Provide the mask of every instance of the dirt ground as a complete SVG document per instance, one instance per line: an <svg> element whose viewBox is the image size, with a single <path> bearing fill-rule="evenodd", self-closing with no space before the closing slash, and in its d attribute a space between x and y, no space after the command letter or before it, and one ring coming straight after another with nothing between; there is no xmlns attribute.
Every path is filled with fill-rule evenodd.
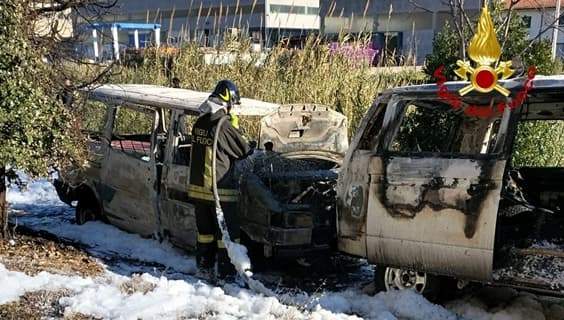
<svg viewBox="0 0 564 320"><path fill-rule="evenodd" d="M0 261L9 270L23 272L29 275L35 275L43 271L60 274L87 277L95 277L102 274L104 270L102 266L84 252L74 247L49 240L38 236L16 234L11 240L0 240ZM59 304L59 299L70 294L64 290L54 291L41 290L27 293L14 302L0 305L0 319L31 319L62 318L70 320L87 320L95 318L78 314L64 315L63 310Z"/></svg>

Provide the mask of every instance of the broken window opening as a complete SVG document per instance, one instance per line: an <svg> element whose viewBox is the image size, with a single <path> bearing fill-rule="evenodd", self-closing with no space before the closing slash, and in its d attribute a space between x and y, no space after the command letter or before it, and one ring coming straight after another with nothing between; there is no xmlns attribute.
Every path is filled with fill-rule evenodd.
<svg viewBox="0 0 564 320"><path fill-rule="evenodd" d="M155 118L155 111L148 109L135 109L123 107L118 107L114 122L114 127L112 133L111 145L112 149L121 151L127 154L148 162L150 156L151 146L151 139L153 130L153 126Z"/></svg>
<svg viewBox="0 0 564 320"><path fill-rule="evenodd" d="M445 153L463 155L492 154L493 150L500 128L500 118L484 119L465 116L462 112L456 111L449 106L436 101L406 102L399 127L387 151L403 153Z"/></svg>
<svg viewBox="0 0 564 320"><path fill-rule="evenodd" d="M96 141L101 141L106 121L107 106L103 103L98 101L86 100L84 104L80 104L77 108L82 132L86 134L89 139Z"/></svg>
<svg viewBox="0 0 564 320"><path fill-rule="evenodd" d="M564 120L528 120L526 121L521 121L518 125L513 155L513 166L518 167L564 167L564 154L562 151L564 148Z"/></svg>

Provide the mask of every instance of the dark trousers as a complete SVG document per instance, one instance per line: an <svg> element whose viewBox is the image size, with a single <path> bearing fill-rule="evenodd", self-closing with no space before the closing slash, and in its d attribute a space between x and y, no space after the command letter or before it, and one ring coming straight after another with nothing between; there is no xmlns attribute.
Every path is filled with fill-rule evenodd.
<svg viewBox="0 0 564 320"><path fill-rule="evenodd" d="M234 273L234 269L228 257L222 238L222 234L219 228L216 215L215 202L198 200L194 202L195 207L196 223L198 231L197 253L196 254L198 267L202 269L209 269L213 268L217 255L218 269L218 273L226 275ZM237 206L238 202L222 202L221 206L223 210L225 221L232 241L238 242L240 235L240 229Z"/></svg>

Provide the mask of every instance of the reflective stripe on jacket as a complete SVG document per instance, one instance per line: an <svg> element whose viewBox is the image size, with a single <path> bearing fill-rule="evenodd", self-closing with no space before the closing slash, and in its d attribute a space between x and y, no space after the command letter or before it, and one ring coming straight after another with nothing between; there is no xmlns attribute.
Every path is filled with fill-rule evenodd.
<svg viewBox="0 0 564 320"><path fill-rule="evenodd" d="M214 201L212 185L213 174L212 170L213 152L213 143L218 122L223 117L227 116L225 109L221 109L214 113L207 113L199 117L192 129L192 145L191 154L190 175L188 189L188 196L195 199L210 201ZM218 148L216 158L216 175L218 186L218 191L221 201L230 202L237 202L239 193L233 183L225 182L224 179L232 168L236 160L244 158L249 152L249 148L246 142L239 132L226 120L222 125L218 134ZM204 103L215 106L215 102L209 100Z"/></svg>

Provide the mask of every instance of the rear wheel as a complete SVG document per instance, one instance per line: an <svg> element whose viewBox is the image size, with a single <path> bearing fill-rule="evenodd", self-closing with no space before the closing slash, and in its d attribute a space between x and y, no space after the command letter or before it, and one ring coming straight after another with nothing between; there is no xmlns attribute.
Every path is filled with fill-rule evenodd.
<svg viewBox="0 0 564 320"><path fill-rule="evenodd" d="M100 207L98 203L93 196L87 196L78 200L78 202L75 211L75 220L76 224L81 225L85 224L86 222L95 220L100 219L101 215L101 211Z"/></svg>
<svg viewBox="0 0 564 320"><path fill-rule="evenodd" d="M437 300L440 292L441 284L441 278L424 272L410 270L406 269L387 267L377 267L376 271L375 280L376 290L381 291L387 291L408 289L412 289L421 294L431 301Z"/></svg>

